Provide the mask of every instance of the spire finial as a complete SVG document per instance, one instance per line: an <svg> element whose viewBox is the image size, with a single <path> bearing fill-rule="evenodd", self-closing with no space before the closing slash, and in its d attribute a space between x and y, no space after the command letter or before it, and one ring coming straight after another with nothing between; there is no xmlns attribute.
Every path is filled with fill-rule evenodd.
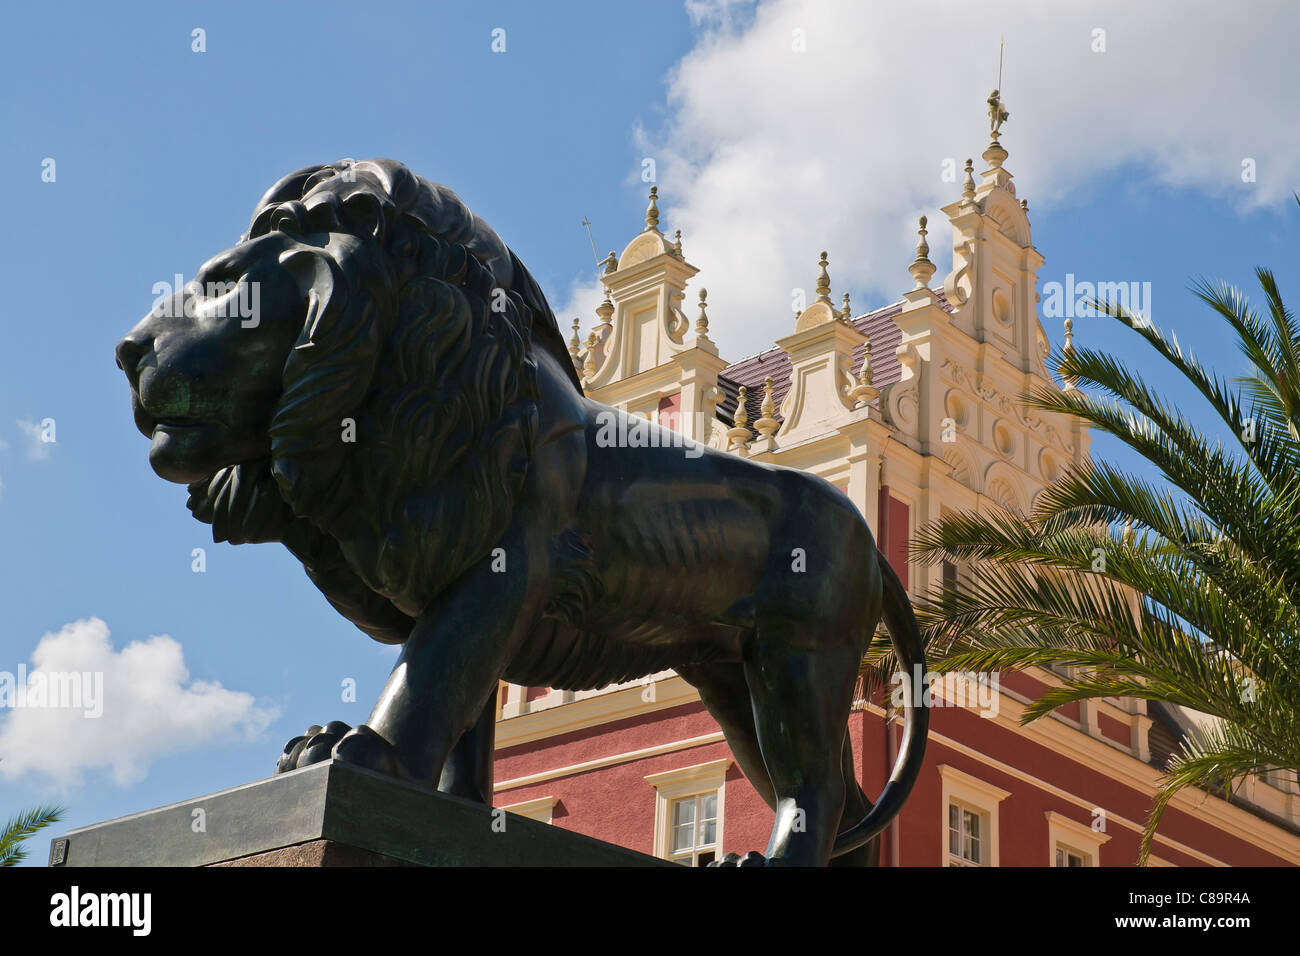
<svg viewBox="0 0 1300 956"><path fill-rule="evenodd" d="M583 369L583 378L590 379L596 375L597 370L596 357L596 348L598 344L598 339L596 334L593 330L589 335L586 345L587 353Z"/></svg>
<svg viewBox="0 0 1300 956"><path fill-rule="evenodd" d="M1072 357L1075 351L1073 340L1074 336L1073 329L1073 319L1067 316L1064 321L1065 342L1063 350L1068 357ZM1066 389L1069 390L1077 388L1077 376L1070 375L1064 378Z"/></svg>
<svg viewBox="0 0 1300 956"><path fill-rule="evenodd" d="M673 246L673 252L678 258L682 258L683 253L682 249L681 230L675 230L675 236Z"/></svg>
<svg viewBox="0 0 1300 956"><path fill-rule="evenodd" d="M816 290L817 294L817 300L831 306L830 293L830 278L828 272L828 259L826 250L820 253L819 268Z"/></svg>
<svg viewBox="0 0 1300 956"><path fill-rule="evenodd" d="M699 294L699 311L696 323L696 333L697 337L707 337L708 329L708 319L706 311L707 307L707 289L701 288Z"/></svg>
<svg viewBox="0 0 1300 956"><path fill-rule="evenodd" d="M747 399L747 388L741 385L738 391L738 400L736 412L733 418L734 424L738 427L743 427L748 424Z"/></svg>
<svg viewBox="0 0 1300 956"><path fill-rule="evenodd" d="M840 322L850 323L852 319L852 311L849 292L844 292L842 299L843 305L839 315Z"/></svg>
<svg viewBox="0 0 1300 956"><path fill-rule="evenodd" d="M652 186L649 195L649 202L646 211L646 231L653 230L658 232L659 216L659 211L657 203L657 186Z"/></svg>
<svg viewBox="0 0 1300 956"><path fill-rule="evenodd" d="M755 429L764 437L770 438L780 428L780 422L775 419L775 408L772 396L773 386L773 380L771 376L766 376L764 384L764 395L760 410L762 416L755 423Z"/></svg>
<svg viewBox="0 0 1300 956"><path fill-rule="evenodd" d="M600 323L595 331L602 342L612 329L611 319L615 309L611 300L609 288L604 287L604 298L600 305L595 310L597 315L600 319Z"/></svg>
<svg viewBox="0 0 1300 956"><path fill-rule="evenodd" d="M736 410L733 417L733 427L727 431L729 445L739 445L743 455L745 446L753 438L753 434L748 428L748 414L746 406L747 396L747 389L744 385L739 387Z"/></svg>
<svg viewBox="0 0 1300 956"><path fill-rule="evenodd" d="M962 193L963 201L974 201L975 197L976 189L973 172L973 162L971 158L967 158L965 165L963 186Z"/></svg>
<svg viewBox="0 0 1300 956"><path fill-rule="evenodd" d="M926 239L928 232L926 227L928 221L926 216L920 216L918 230L919 240L916 250L916 257L908 268L916 283L915 288L919 289L928 287L929 282L937 269L929 259L928 255L930 248Z"/></svg>
<svg viewBox="0 0 1300 956"><path fill-rule="evenodd" d="M580 358L581 344L579 333L580 319L575 317L573 321L573 333L569 343L569 353L576 369L581 370Z"/></svg>
<svg viewBox="0 0 1300 956"><path fill-rule="evenodd" d="M850 400L856 403L870 404L879 394L879 389L875 388L873 384L874 375L871 362L872 347L869 338L864 344L862 364L857 383L849 393Z"/></svg>

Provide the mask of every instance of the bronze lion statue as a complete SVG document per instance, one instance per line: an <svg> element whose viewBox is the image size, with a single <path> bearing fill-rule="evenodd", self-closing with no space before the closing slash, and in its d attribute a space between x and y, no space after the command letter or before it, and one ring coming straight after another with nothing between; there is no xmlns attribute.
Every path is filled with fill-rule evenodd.
<svg viewBox="0 0 1300 956"><path fill-rule="evenodd" d="M152 443L149 460L161 478L189 485L189 507L220 542L283 542L336 610L377 641L402 645L401 656L364 726L331 722L289 742L278 771L335 758L490 804L497 682L579 690L637 679L671 668L696 688L749 780L776 813L765 854L727 855L728 865L870 863L876 836L901 808L921 766L929 714L905 680L905 738L891 778L873 805L857 784L846 728L860 662L882 616L898 663L908 675L925 664L921 639L905 589L880 554L864 518L845 495L818 477L697 446L688 456L666 438L645 448L604 447L597 422L620 413L585 398L552 311L521 260L455 194L388 159L312 166L283 177L259 201L245 238L203 264L193 282L160 301L117 346L117 360L130 381L135 422ZM791 559L802 548L806 570Z"/></svg>

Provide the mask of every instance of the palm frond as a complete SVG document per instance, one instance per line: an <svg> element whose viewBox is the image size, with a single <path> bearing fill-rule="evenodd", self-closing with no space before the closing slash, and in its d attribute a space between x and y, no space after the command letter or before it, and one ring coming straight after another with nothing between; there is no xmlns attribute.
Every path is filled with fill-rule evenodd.
<svg viewBox="0 0 1300 956"><path fill-rule="evenodd" d="M58 821L66 811L64 807L57 805L41 805L29 810L21 812L9 820L0 832L0 866L14 866L26 859L26 849L22 846L23 842L42 829Z"/></svg>

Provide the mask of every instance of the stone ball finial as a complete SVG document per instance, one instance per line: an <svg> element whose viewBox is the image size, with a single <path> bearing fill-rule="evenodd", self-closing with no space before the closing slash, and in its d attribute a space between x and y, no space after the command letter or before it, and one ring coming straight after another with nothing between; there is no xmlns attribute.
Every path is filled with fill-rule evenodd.
<svg viewBox="0 0 1300 956"><path fill-rule="evenodd" d="M649 202L646 210L645 227L647 231L651 230L658 231L659 219L659 211L657 201L657 186L652 186L649 195Z"/></svg>
<svg viewBox="0 0 1300 956"><path fill-rule="evenodd" d="M843 304L839 316L839 320L847 324L851 322L852 318L852 311L849 292L844 292L842 299Z"/></svg>
<svg viewBox="0 0 1300 956"><path fill-rule="evenodd" d="M699 311L696 323L696 334L700 337L706 337L708 332L709 325L706 311L707 307L707 289L701 288L699 292Z"/></svg>
<svg viewBox="0 0 1300 956"><path fill-rule="evenodd" d="M967 158L965 162L964 176L962 194L963 200L968 201L973 201L976 193L976 189L973 172L973 159Z"/></svg>

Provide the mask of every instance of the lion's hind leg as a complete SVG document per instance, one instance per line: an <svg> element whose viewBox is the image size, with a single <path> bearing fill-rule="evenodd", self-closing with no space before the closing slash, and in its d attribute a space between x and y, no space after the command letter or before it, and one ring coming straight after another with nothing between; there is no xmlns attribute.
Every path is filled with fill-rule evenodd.
<svg viewBox="0 0 1300 956"><path fill-rule="evenodd" d="M776 799L776 818L765 855L771 864L818 866L828 863L846 803L850 785L857 787L852 775L846 780L843 760L846 723L857 673L858 657L851 641L837 642L828 647L808 646L809 636L822 630L815 624L762 624L746 658L745 673L752 697L759 746Z"/></svg>
<svg viewBox="0 0 1300 956"><path fill-rule="evenodd" d="M743 665L737 663L712 662L678 667L676 672L697 690L704 705L722 729L727 743L746 778L769 807L775 808L775 796L762 756L754 720L750 689L745 677Z"/></svg>
<svg viewBox="0 0 1300 956"><path fill-rule="evenodd" d="M850 735L846 731L842 751L842 773L846 786L846 798L840 826L841 831L850 828L865 816L873 805L857 781L857 774ZM881 840L878 835L861 847L832 858L829 865L839 867L880 866Z"/></svg>

